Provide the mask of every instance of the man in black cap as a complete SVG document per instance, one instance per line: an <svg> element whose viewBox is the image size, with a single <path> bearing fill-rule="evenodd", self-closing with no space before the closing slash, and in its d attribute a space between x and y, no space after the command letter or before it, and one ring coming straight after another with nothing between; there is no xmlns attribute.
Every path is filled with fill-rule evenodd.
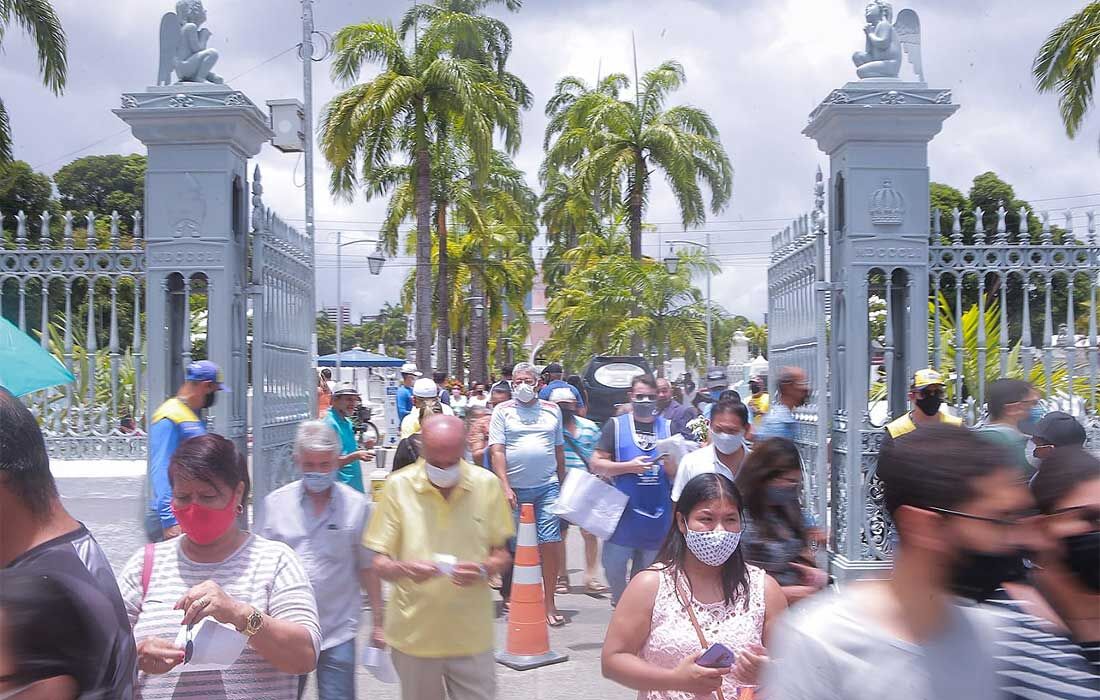
<svg viewBox="0 0 1100 700"><path fill-rule="evenodd" d="M1042 463L1054 453L1055 449L1068 446L1082 447L1087 439L1086 433L1081 423L1071 415L1060 411L1047 412L1034 426L1023 426L1022 431L1030 433L1032 445L1028 446L1025 455L1033 468L1040 469Z"/></svg>
<svg viewBox="0 0 1100 700"><path fill-rule="evenodd" d="M546 385L539 392L539 399L548 401L552 391L557 388L566 388L570 390L576 398L578 415L584 416L586 407L583 398L577 388L563 380L564 372L563 366L557 362L552 362L545 367L542 373Z"/></svg>

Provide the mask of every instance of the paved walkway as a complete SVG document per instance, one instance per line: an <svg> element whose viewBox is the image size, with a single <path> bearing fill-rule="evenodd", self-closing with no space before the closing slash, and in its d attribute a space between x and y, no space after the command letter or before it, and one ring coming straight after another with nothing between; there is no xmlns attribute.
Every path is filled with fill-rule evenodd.
<svg viewBox="0 0 1100 700"><path fill-rule="evenodd" d="M604 679L600 673L599 655L611 611L607 597L594 597L579 592L557 597L559 610L570 621L565 627L549 630L553 650L570 655L568 662L519 673L498 665L498 699L503 700L625 700L636 697L635 693ZM52 466L65 506L78 519L86 524L103 547L116 571L145 543L141 523L144 462L69 462L53 461ZM399 686L379 683L361 666L358 675L358 697L373 700L399 700ZM582 576L577 566L583 562L583 546L578 532L573 528L567 544L573 583L579 586ZM505 620L497 617L498 648L504 648ZM311 683L305 697L313 700L317 697Z"/></svg>

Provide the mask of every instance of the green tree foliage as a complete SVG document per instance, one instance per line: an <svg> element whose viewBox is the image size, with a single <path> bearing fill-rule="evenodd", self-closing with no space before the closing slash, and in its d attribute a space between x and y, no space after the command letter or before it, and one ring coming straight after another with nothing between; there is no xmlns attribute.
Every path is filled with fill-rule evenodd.
<svg viewBox="0 0 1100 700"><path fill-rule="evenodd" d="M554 98L548 106L546 173L556 170L578 177L596 202L618 197L628 216L631 257L641 259L641 235L644 214L651 190L653 173L661 170L676 200L684 227L701 225L706 219L703 185L710 193L710 210L716 214L728 203L732 189L732 166L721 144L718 130L708 114L697 107L682 105L665 109L669 95L680 88L686 79L682 65L669 60L642 75L636 88L634 101L618 99L618 91L630 83L621 73L607 77L592 91L578 78L567 78L559 84Z"/></svg>
<svg viewBox="0 0 1100 700"><path fill-rule="evenodd" d="M0 47L7 31L14 25L20 27L32 40L36 48L38 61L38 71L45 87L58 96L64 91L67 74L67 41L59 18L48 0L0 0ZM10 121L3 100L0 98L0 165L12 160L12 135Z"/></svg>
<svg viewBox="0 0 1100 700"><path fill-rule="evenodd" d="M145 155L131 154L126 156L118 155L87 156L75 160L61 168L54 176L60 198L61 207L78 215L91 211L104 218L116 210L120 215L120 228L126 232L132 231L132 214L143 209L144 183L147 160Z"/></svg>
<svg viewBox="0 0 1100 700"><path fill-rule="evenodd" d="M399 30L387 23L370 22L344 27L334 37L333 80L348 87L327 105L321 122L321 148L333 170L330 185L332 192L350 198L361 187L368 198L390 194L399 183L391 163L402 161L416 173L411 179L417 237L415 282L417 363L428 370L432 337L432 158L437 146L453 136L468 148L480 174L490 164L494 134L500 132L506 148L512 153L519 147L519 110L531 101L526 86L503 68L511 49L511 37L504 22L479 14L489 2L473 0L440 0L434 5L414 5L405 15ZM378 64L380 72L367 82L355 83L366 64ZM391 254L396 248L396 240L385 241ZM505 5L514 10L520 4L512 0ZM422 20L428 23L418 32Z"/></svg>
<svg viewBox="0 0 1100 700"><path fill-rule="evenodd" d="M407 311L401 306L386 302L376 317L360 327L360 345L368 350L376 351L381 343L386 354L392 357L405 357L406 351L404 345L406 334L406 327Z"/></svg>
<svg viewBox="0 0 1100 700"><path fill-rule="evenodd" d="M1076 137L1083 121L1094 100L1096 66L1100 60L1100 2L1089 2L1080 12L1070 17L1052 31L1040 49L1033 62L1033 72L1038 90L1043 93L1054 92L1058 94L1060 114L1068 136L1072 138Z"/></svg>
<svg viewBox="0 0 1100 700"><path fill-rule="evenodd" d="M38 221L43 211L54 210L50 213L56 213L56 206L52 199L52 185L49 177L32 169L30 165L23 161L13 161L0 165L0 214L4 215L3 230L14 233L17 225L14 217L20 210L28 216L28 237L36 241L39 232Z"/></svg>

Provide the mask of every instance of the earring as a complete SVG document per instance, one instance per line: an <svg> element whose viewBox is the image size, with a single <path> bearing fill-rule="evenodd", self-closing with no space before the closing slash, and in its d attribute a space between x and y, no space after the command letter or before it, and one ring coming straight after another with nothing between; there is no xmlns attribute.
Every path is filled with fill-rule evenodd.
<svg viewBox="0 0 1100 700"><path fill-rule="evenodd" d="M238 515L242 514L244 510L243 505L244 504L238 504L236 507L236 512Z"/></svg>

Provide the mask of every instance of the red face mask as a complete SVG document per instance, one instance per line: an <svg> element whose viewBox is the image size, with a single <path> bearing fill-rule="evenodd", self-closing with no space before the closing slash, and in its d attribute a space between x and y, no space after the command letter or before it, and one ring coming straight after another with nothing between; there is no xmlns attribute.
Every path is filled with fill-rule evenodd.
<svg viewBox="0 0 1100 700"><path fill-rule="evenodd" d="M236 505L232 498L225 508L219 509L208 508L197 503L193 503L181 509L172 504L172 510L183 532L194 542L201 545L210 544L224 534L235 520L236 514Z"/></svg>

